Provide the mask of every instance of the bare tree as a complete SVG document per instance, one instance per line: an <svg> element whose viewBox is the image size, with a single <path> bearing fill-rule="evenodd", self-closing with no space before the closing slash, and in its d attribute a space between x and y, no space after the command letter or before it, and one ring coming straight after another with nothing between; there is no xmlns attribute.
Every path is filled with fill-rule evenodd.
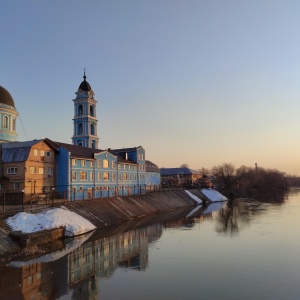
<svg viewBox="0 0 300 300"><path fill-rule="evenodd" d="M219 186L219 188L223 190L226 195L230 198L232 198L234 185L236 182L236 171L234 166L230 163L224 163L224 164L212 167L212 172L215 177L216 181Z"/></svg>
<svg viewBox="0 0 300 300"><path fill-rule="evenodd" d="M189 165L186 163L182 164L181 163L180 168L189 168Z"/></svg>

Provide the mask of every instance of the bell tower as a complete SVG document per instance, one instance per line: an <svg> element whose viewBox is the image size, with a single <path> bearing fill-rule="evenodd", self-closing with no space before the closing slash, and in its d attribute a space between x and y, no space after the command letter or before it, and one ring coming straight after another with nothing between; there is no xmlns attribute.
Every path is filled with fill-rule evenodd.
<svg viewBox="0 0 300 300"><path fill-rule="evenodd" d="M92 148L98 148L98 143L99 139L97 135L97 123L98 121L96 117L96 106L97 102L94 98L94 93L90 85L86 80L86 75L84 69L84 79L81 83L76 93L76 97L77 98L73 99L74 104L73 133L72 141L74 145Z"/></svg>

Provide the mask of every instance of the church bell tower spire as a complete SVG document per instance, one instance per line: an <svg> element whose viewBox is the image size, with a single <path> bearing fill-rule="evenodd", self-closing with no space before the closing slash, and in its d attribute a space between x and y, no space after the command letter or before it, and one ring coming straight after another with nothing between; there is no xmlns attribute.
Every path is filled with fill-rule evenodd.
<svg viewBox="0 0 300 300"><path fill-rule="evenodd" d="M80 85L76 93L76 97L77 98L73 99L74 104L73 133L72 141L74 145L92 148L98 148L98 143L99 139L97 133L97 123L98 121L96 117L96 106L97 102L94 98L94 93L90 85L86 80L86 73L84 68L84 73L83 80Z"/></svg>

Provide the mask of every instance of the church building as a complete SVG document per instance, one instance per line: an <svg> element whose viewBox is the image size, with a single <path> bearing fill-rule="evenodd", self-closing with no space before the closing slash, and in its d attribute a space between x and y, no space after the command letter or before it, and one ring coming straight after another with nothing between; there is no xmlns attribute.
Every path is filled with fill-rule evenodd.
<svg viewBox="0 0 300 300"><path fill-rule="evenodd" d="M0 143L12 142L16 140L17 135L16 130L16 122L18 115L18 113L15 107L14 101L11 95L10 94L4 87L0 86Z"/></svg>

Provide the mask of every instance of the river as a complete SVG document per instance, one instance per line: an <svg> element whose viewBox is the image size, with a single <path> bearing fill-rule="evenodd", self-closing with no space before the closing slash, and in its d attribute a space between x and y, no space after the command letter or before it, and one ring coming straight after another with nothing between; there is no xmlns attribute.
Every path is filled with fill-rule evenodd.
<svg viewBox="0 0 300 300"><path fill-rule="evenodd" d="M231 204L225 203L205 208L182 209L162 214L131 221L124 224L98 230L92 234L69 240L60 250L54 253L34 258L26 262L18 260L0 268L0 299L156 299L291 299L300 299L300 233L300 190L291 190L287 196L275 198L268 195L261 201L243 199Z"/></svg>

